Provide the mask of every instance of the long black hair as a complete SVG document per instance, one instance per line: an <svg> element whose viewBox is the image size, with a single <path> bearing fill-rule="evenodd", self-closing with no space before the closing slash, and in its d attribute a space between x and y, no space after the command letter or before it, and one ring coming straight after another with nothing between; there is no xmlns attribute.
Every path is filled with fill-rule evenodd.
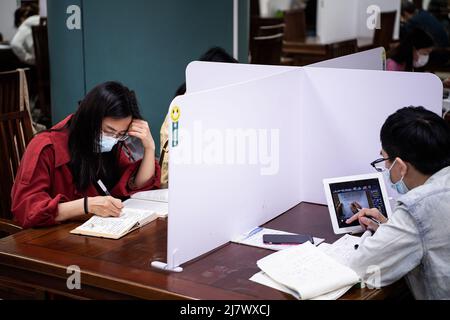
<svg viewBox="0 0 450 320"><path fill-rule="evenodd" d="M92 89L80 103L79 108L67 124L69 135L68 145L71 158L69 166L73 176L73 181L77 189L82 192L86 191L90 184L96 182L98 178L103 178L105 184L110 188L118 179L118 164L122 143L116 144L111 152L103 153L100 152L100 142L102 131L102 122L105 117L110 117L116 119L123 119L131 116L134 119L142 119L139 109L135 93L120 83L116 82L105 82Z"/></svg>
<svg viewBox="0 0 450 320"><path fill-rule="evenodd" d="M419 50L420 49L433 47L434 43L432 37L426 32L419 28L415 28L402 39L398 47L394 49L390 56L390 58L400 64L405 64L405 71L413 71L413 59L414 61L413 53L413 49Z"/></svg>

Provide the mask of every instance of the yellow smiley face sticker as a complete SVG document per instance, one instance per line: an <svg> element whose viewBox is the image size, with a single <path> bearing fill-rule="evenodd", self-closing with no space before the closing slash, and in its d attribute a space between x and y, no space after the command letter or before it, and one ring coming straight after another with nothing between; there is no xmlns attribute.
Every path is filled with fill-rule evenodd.
<svg viewBox="0 0 450 320"><path fill-rule="evenodd" d="M174 106L171 110L171 118L173 122L177 122L179 120L180 116L180 108L178 106Z"/></svg>

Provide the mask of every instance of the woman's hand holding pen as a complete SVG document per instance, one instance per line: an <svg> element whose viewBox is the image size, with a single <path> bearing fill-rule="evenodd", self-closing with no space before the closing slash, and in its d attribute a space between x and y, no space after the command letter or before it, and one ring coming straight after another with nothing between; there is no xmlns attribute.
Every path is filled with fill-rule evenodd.
<svg viewBox="0 0 450 320"><path fill-rule="evenodd" d="M122 200L114 198L110 196L98 196L94 197L88 197L88 209L89 213L99 216L104 217L118 217L120 214L123 207Z"/></svg>
<svg viewBox="0 0 450 320"><path fill-rule="evenodd" d="M155 152L155 143L153 138L148 124L146 121L142 120L135 119L131 124L128 130L128 135L139 138L141 141L145 151Z"/></svg>
<svg viewBox="0 0 450 320"><path fill-rule="evenodd" d="M379 224L385 223L387 222L387 218L380 213L378 209L374 208L369 209L367 208L362 208L364 209L360 209L358 213L354 215L345 222L348 224L350 224L358 219L358 220L360 224L366 231L368 229L374 231L378 230Z"/></svg>

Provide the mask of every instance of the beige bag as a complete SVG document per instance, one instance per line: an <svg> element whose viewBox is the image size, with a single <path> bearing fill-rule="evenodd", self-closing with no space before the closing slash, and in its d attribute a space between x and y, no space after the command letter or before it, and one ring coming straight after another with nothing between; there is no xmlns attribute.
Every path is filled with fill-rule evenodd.
<svg viewBox="0 0 450 320"><path fill-rule="evenodd" d="M25 109L28 113L32 124L33 135L41 131L46 130L46 128L44 125L40 124L34 122L31 113L29 99L28 85L27 83L25 71L24 69L16 69L19 73L20 89L20 111L24 111Z"/></svg>

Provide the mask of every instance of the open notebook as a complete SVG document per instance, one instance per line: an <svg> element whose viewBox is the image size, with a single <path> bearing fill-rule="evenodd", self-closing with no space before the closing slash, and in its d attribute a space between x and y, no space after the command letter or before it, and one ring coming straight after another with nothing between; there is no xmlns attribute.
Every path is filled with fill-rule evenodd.
<svg viewBox="0 0 450 320"><path fill-rule="evenodd" d="M154 220L158 217L157 213L153 211L137 209L125 207L119 217L104 217L94 216L80 226L72 230L70 233L75 234L107 238L114 239L118 239L132 231L143 226L148 223Z"/></svg>
<svg viewBox="0 0 450 320"><path fill-rule="evenodd" d="M157 212L158 216L159 217L163 218L168 216L168 189L157 189L159 190L154 190L139 192L132 195L130 199L126 200L124 203L127 207L139 209L151 210Z"/></svg>
<svg viewBox="0 0 450 320"><path fill-rule="evenodd" d="M360 282L360 278L352 269L348 268L345 264L356 240L355 237L348 236L332 245L324 246L324 248L316 247L309 242L301 245L277 252L259 260L257 264L262 271L251 278L250 280L263 284L288 293L299 299L336 299L340 297L354 285Z"/></svg>

